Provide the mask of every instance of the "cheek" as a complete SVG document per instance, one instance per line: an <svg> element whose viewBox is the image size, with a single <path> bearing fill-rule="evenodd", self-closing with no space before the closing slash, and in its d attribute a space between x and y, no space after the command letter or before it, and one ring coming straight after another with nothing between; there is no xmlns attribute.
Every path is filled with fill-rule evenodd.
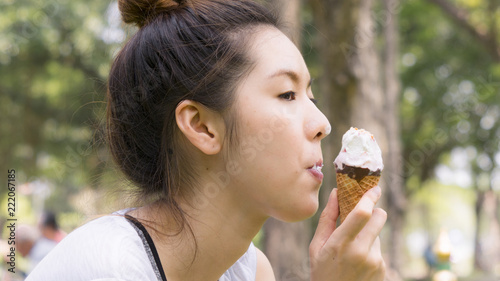
<svg viewBox="0 0 500 281"><path fill-rule="evenodd" d="M254 114L252 118L246 118L241 122L242 126L238 129L239 140L243 148L244 147L250 145L260 151L273 147L275 143L281 139L281 135L289 129L289 120L270 114L266 114L266 112L259 112Z"/></svg>
<svg viewBox="0 0 500 281"><path fill-rule="evenodd" d="M268 170L270 169L275 170L281 168L285 169L290 163L297 163L297 157L301 151L301 140L302 130L301 123L290 118L294 116L279 115L272 111L263 111L255 114L253 118L246 118L242 121L238 131L238 140L239 145L238 154L239 159L249 165L257 165ZM287 168L288 172L294 171Z"/></svg>
<svg viewBox="0 0 500 281"><path fill-rule="evenodd" d="M245 99L239 102L237 114L239 123L237 131L238 135L237 155L238 159L243 165L256 172L263 169L266 174L273 172L276 176L283 173L275 173L278 168L286 169L289 172L293 172L293 169L287 168L290 163L297 163L297 159L293 160L295 156L300 155L303 132L303 123L300 119L301 114L293 103L273 103L273 100L266 100L262 102L264 104L253 104L254 100Z"/></svg>

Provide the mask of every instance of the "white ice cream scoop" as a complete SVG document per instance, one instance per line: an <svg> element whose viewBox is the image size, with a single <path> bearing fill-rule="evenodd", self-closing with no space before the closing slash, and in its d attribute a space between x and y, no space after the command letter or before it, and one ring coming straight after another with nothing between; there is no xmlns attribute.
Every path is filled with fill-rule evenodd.
<svg viewBox="0 0 500 281"><path fill-rule="evenodd" d="M365 130L351 127L350 130L345 133L342 139L342 147L340 152L334 162L337 170L342 170L345 165L353 167L366 168L372 171L382 170L384 166L382 160L382 155L381 150L372 134Z"/></svg>

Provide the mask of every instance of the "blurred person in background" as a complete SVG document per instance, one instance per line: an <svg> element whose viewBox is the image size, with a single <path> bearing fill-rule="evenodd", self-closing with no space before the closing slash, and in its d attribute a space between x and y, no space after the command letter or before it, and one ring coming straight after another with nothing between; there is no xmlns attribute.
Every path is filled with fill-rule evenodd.
<svg viewBox="0 0 500 281"><path fill-rule="evenodd" d="M42 259L58 244L54 241L46 238L42 236L36 228L28 225L20 225L16 230L16 239L15 237L16 245L16 250L24 257L28 259L29 265L25 273L29 274Z"/></svg>
<svg viewBox="0 0 500 281"><path fill-rule="evenodd" d="M66 233L60 229L57 220L55 213L54 213L50 211L46 211L41 215L40 220L38 226L41 233L44 237L50 240L52 240L58 243L59 242L66 236Z"/></svg>

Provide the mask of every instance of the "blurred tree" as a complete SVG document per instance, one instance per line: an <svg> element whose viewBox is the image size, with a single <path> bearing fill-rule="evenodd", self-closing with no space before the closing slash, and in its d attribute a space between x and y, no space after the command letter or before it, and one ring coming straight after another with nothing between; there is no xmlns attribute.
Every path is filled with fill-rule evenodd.
<svg viewBox="0 0 500 281"><path fill-rule="evenodd" d="M94 125L102 113L96 111L95 103L103 102L105 90L104 82L114 44L121 40L120 33L114 35L108 18L104 17L108 8L109 2L104 1L76 1L54 0L42 1L30 0L2 1L2 20L0 26L0 106L3 113L0 128L1 135L0 152L4 157L0 165L1 170L16 169L18 185L41 178L46 180L52 193L52 198L57 198L58 204L53 206L55 211L69 210L67 197L82 186L91 184L100 172L102 165L96 153L90 153L98 148Z"/></svg>
<svg viewBox="0 0 500 281"><path fill-rule="evenodd" d="M408 0L405 4L400 17L401 23L401 34L405 34L405 40L401 41L402 56L401 67L403 88L402 113L404 148L404 175L407 186L406 196L411 197L414 191L421 186L423 182L433 177L435 168L454 147L473 147L476 152L472 160L472 187L477 191L476 214L476 265L482 267L479 260L484 253L480 251L480 226L485 192L494 190L490 179L482 188L478 176L485 174L491 179L494 169L493 159L498 152L500 131L498 126L500 98L499 93L500 70L498 52L498 5L498 1L460 1L430 0L426 2ZM498 199L498 193L488 192L490 194ZM489 215L490 219L496 220L498 226L498 219ZM494 262L492 258L486 259L490 262Z"/></svg>
<svg viewBox="0 0 500 281"><path fill-rule="evenodd" d="M498 6L491 1L470 1L476 20L476 25L466 17L466 13L444 1L431 1L439 4L440 10L419 1L405 1L401 7L397 1L383 1L383 9L370 7L372 2L311 1L314 15L314 22L318 29L317 46L322 70L321 90L325 111L334 125L333 135L341 136L350 126L359 124L375 133L382 148L386 165L384 176L390 231L390 266L398 270L402 261L402 230L405 213L405 202L422 183L434 176L434 169L452 148L469 144L479 147L488 147L495 153L498 149L497 117L494 113L498 107L498 87L492 79L498 78L497 53ZM401 68L404 96L399 110L398 77L394 68L399 43L402 44ZM341 143L327 143L325 151L326 157L334 157ZM402 40L397 42L398 17L401 21ZM451 15L452 22L442 16L440 9ZM325 186L331 186L333 179L326 177ZM382 54L376 54L376 47L383 48ZM380 31L373 25L374 21L380 25ZM401 139L405 142L400 150L399 143ZM476 39L474 44L470 43L470 36ZM477 19L488 19L487 24ZM485 118L484 114L489 111L489 116ZM404 126L399 133L399 125ZM458 29L453 23L459 23ZM490 56L485 56L484 49ZM381 99L386 103L381 106ZM323 192L322 199L327 198Z"/></svg>
<svg viewBox="0 0 500 281"><path fill-rule="evenodd" d="M404 243L403 234L405 207L407 209L407 199L404 195L404 180L402 176L402 147L400 121L401 118L399 106L400 102L400 85L398 69L399 53L399 35L398 30L399 26L398 14L401 8L400 0L383 0L383 12L379 13L379 19L382 26L383 40L384 42L382 55L384 62L384 72L385 74L383 83L385 87L385 122L387 138L387 150L384 156L385 169L383 178L384 186L388 189L385 193L386 202L385 207L390 216L388 216L388 221L390 225L390 234L388 238L389 243L385 244L389 246L389 265L399 273L402 261L402 253L401 248Z"/></svg>
<svg viewBox="0 0 500 281"><path fill-rule="evenodd" d="M427 0L430 2L435 4L440 7L442 12L446 14L455 24L469 34L476 42L480 43L489 54L495 61L500 62L500 49L498 43L499 39L498 34L499 23L497 14L500 3L496 0L470 1L457 1L451 2L447 0ZM463 8L455 4L455 2L462 3Z"/></svg>
<svg viewBox="0 0 500 281"><path fill-rule="evenodd" d="M402 240L403 210L405 202L402 190L403 186L398 168L400 156L399 117L398 107L399 99L398 78L396 73L397 41L397 25L396 14L399 8L399 1L383 1L383 7L374 6L375 1L323 1L309 0L314 16L314 23L318 29L317 46L321 64L320 86L323 109L332 124L332 137L325 139L325 162L332 163L341 146L340 140L342 136L351 126L365 128L374 134L383 152L386 165L381 185L389 190L385 192L388 206L392 207L389 221L394 230L391 234L389 265L397 270ZM334 183L334 173L325 178L321 196L325 201ZM384 51L380 51L378 44L383 45Z"/></svg>
<svg viewBox="0 0 500 281"><path fill-rule="evenodd" d="M488 231L492 233L488 236L499 237L500 219L498 215L500 197L493 190L492 183L481 185L480 176L491 178L494 170L493 160L499 148L498 137L500 133L498 126L499 104L498 98L492 99L491 94L495 92L494 86L498 91L498 85L483 85L484 81L473 81L474 87L479 86L484 88L474 89L475 95L479 95L484 99L475 101L476 112L467 113L471 117L471 135L470 142L478 149L479 157L472 165L473 187L477 192L477 199L475 208L476 214L475 254L474 263L477 269L491 271L496 264L500 262L500 259L497 254L499 250L500 237L485 247L481 244L481 227L483 223L482 217L483 213L489 222ZM499 35L498 30L500 23L498 19L500 3L496 0L486 0L475 3L456 3L445 0L427 0L438 6L444 14L448 16L455 24L463 30L488 53L489 57L498 65L500 61ZM484 212L486 203L491 201L493 205L492 210ZM484 72L482 77L487 76L491 79L491 75ZM496 136L490 136L491 132L497 132ZM500 77L497 69L495 76ZM485 81L490 83L494 81Z"/></svg>

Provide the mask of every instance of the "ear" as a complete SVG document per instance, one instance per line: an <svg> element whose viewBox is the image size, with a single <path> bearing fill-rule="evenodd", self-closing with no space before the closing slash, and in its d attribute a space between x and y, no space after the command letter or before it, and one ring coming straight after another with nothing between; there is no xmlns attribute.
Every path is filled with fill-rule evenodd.
<svg viewBox="0 0 500 281"><path fill-rule="evenodd" d="M175 114L177 125L181 131L190 142L202 152L208 155L213 155L221 152L223 139L225 132L225 125L222 116L218 113L197 102L189 100L183 100L176 108Z"/></svg>

